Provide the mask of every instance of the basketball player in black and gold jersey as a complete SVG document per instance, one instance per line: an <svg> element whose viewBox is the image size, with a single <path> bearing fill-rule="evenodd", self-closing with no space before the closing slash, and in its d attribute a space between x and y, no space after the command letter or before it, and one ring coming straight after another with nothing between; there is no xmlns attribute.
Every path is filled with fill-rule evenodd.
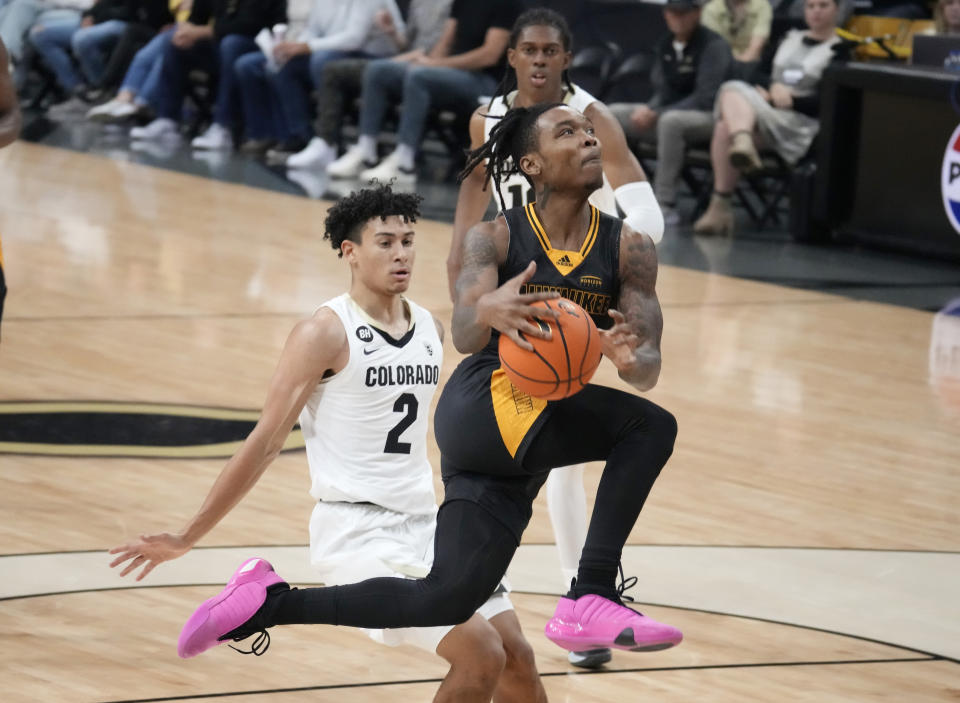
<svg viewBox="0 0 960 703"><path fill-rule="evenodd" d="M446 500L472 501L506 529L517 544L531 516L531 503L550 470L573 463L606 460L576 580L547 627L547 636L572 652L603 646L637 650L670 647L683 639L679 630L648 619L623 606L615 584L622 548L655 481L671 453L677 425L671 414L639 396L592 384L566 400L548 402L527 396L511 385L500 366L497 350L500 333L529 349L521 334L541 334L530 319L537 313L528 305L537 297L551 292L576 301L592 316L600 330L603 352L617 367L621 377L642 392L655 386L659 376L662 317L655 290L657 262L653 239L620 220L601 213L587 199L603 183L602 148L590 119L567 105L557 103L510 110L494 128L485 146L471 153L464 174L486 161L487 176L497 185L513 169L523 174L537 193L533 202L473 227L465 239L461 271L457 281L452 331L457 350L472 354L460 364L444 388L435 417L435 430L441 453Z"/></svg>
<svg viewBox="0 0 960 703"><path fill-rule="evenodd" d="M21 118L13 83L8 71L9 57L4 44L0 39L0 148L6 146L17 138L20 128ZM6 292L5 280L3 270L2 242L0 244L0 320L2 320L3 304Z"/></svg>
<svg viewBox="0 0 960 703"><path fill-rule="evenodd" d="M582 301L605 328L601 333L602 352L619 368L620 376L641 391L651 388L659 378L662 317L655 292L657 264L653 240L616 219L598 213L587 201L602 179L601 149L588 118L565 105L545 105L508 111L471 165L486 159L497 183L506 163L517 164L538 192L535 204L472 228L466 238L453 318L453 342L460 351L472 353L458 367L444 389L434 419L446 496L438 513L432 569L424 579L379 578L327 588L292 589L272 572L234 583L198 609L204 625L196 630L207 647L219 641L244 639L279 624L313 623L372 628L424 627L464 622L495 591L516 551L532 511L532 502L551 469L577 462L606 460L577 576L547 627L547 637L572 652L605 646L635 651L663 649L681 642L682 633L623 606L616 581L622 549L653 484L672 452L677 426L672 414L636 395L592 384L566 400L548 402L526 397L509 387L498 370L496 335L505 334L524 346L520 333L545 336L530 319L539 311L530 304L564 293Z"/></svg>

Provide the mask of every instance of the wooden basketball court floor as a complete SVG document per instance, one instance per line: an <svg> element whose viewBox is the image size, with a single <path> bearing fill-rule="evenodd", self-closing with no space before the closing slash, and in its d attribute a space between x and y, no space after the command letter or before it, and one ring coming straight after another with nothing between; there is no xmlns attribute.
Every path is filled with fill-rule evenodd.
<svg viewBox="0 0 960 703"><path fill-rule="evenodd" d="M220 648L191 661L178 660L173 644L193 606L216 591L242 557L265 555L294 583L314 584L305 550L310 502L304 454L284 452L250 496L191 555L160 567L138 587L109 570L107 548L141 532L177 529L196 508L234 443L210 449L138 447L136 432L106 437L82 425L95 412L115 411L117 432L160 416L222 417L254 419L281 345L294 322L346 287L349 271L321 239L325 203L21 142L0 153L0 228L9 287L0 352L0 425L27 418L22 442L0 444L0 677L3 701L280 701L429 701L444 670L441 660L411 649L381 647L351 629L315 626L276 628L268 655L254 659ZM681 426L677 447L633 533L623 559L640 608L683 629L686 640L674 650L649 654L620 653L600 674L575 670L541 633L561 586L551 527L542 497L510 573L517 607L552 701L960 701L960 447L960 337L955 318L664 266L658 283L665 319L663 375L650 398L675 412ZM425 220L418 228L418 257L410 296L449 321L444 265L450 226ZM450 374L459 358L448 339L443 374ZM597 375L600 384L622 385L606 363ZM587 493L592 495L601 467L589 467Z"/></svg>

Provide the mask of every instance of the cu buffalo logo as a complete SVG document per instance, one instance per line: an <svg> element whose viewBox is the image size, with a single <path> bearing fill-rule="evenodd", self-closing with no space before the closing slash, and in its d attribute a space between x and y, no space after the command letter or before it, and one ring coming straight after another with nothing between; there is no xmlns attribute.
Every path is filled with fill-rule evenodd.
<svg viewBox="0 0 960 703"><path fill-rule="evenodd" d="M946 214L952 226L956 232L960 233L960 125L952 133L943 160L941 178L941 190Z"/></svg>

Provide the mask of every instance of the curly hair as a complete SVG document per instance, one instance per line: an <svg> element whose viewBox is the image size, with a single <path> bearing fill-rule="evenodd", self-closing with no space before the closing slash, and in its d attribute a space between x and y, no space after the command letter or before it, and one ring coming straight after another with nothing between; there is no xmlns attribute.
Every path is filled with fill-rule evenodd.
<svg viewBox="0 0 960 703"><path fill-rule="evenodd" d="M376 184L371 187L356 191L338 201L329 209L325 222L324 239L329 240L333 249L342 257L341 245L344 240L360 243L363 228L369 220L378 217L383 220L391 216L399 216L410 222L416 222L420 214L420 207L423 197L417 194L393 192L389 184Z"/></svg>
<svg viewBox="0 0 960 703"><path fill-rule="evenodd" d="M572 50L572 34L564 17L555 11L540 7L527 10L519 15L512 28L507 47L515 50L524 29L535 26L543 26L555 28L559 34L564 53ZM507 95L517 87L516 71L507 63L503 76L488 105L488 109L491 107L495 96L504 96L505 101ZM565 69L561 77L569 94L575 93L575 88L569 76L569 72Z"/></svg>
<svg viewBox="0 0 960 703"><path fill-rule="evenodd" d="M519 164L522 157L536 149L538 145L538 136L536 132L536 123L540 116L551 109L564 106L564 103L543 103L538 105L510 109L491 130L488 140L480 147L468 153L465 167L458 176L458 181L462 182L477 166L486 161L485 169L487 178L493 180L502 209L507 209L500 187L500 182L514 174L521 173L532 186L532 181L520 168Z"/></svg>

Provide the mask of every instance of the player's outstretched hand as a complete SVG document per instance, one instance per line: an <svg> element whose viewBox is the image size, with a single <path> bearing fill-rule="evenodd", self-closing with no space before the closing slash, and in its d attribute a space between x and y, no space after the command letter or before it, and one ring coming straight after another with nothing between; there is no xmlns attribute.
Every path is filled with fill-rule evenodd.
<svg viewBox="0 0 960 703"><path fill-rule="evenodd" d="M599 330L603 355L609 358L620 371L630 370L636 363L636 350L639 346L640 340L627 323L623 314L614 309L610 309L608 313L614 321L614 325L608 330Z"/></svg>
<svg viewBox="0 0 960 703"><path fill-rule="evenodd" d="M533 307L533 303L560 297L556 291L520 294L521 287L531 279L536 271L536 263L531 261L527 268L495 290L483 296L478 305L478 316L483 323L507 336L522 348L532 352L534 347L519 334L547 339L551 337L549 326L541 327L534 322L534 318L557 318L557 312L540 307Z"/></svg>
<svg viewBox="0 0 960 703"><path fill-rule="evenodd" d="M162 562L171 560L180 556L188 551L192 546L182 536L166 533L154 535L141 535L139 539L113 548L108 553L120 555L110 563L110 567L113 568L130 561L119 573L122 578L143 565L143 568L135 580L140 581Z"/></svg>

